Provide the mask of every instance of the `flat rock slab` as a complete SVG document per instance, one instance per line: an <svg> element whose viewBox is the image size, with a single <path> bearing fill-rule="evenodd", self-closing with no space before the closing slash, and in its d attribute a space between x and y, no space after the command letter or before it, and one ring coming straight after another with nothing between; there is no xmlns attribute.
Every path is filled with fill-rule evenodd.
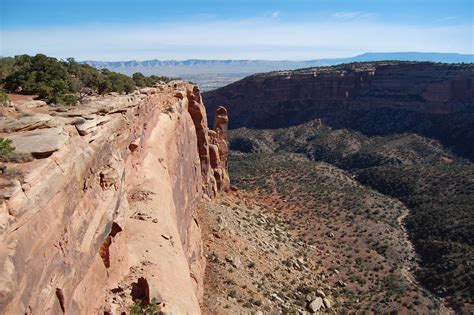
<svg viewBox="0 0 474 315"><path fill-rule="evenodd" d="M22 154L30 154L35 158L44 158L49 156L54 152L60 149L66 142L69 138L69 135L61 128L49 128L47 129L40 129L12 134L5 137L12 140L12 144L15 148L15 153Z"/></svg>
<svg viewBox="0 0 474 315"><path fill-rule="evenodd" d="M102 116L92 115L95 117L90 117L88 116L84 118L86 118L82 123L76 124L76 128L79 134L82 136L86 135L96 130L98 126L104 124L112 118L109 116Z"/></svg>
<svg viewBox="0 0 474 315"><path fill-rule="evenodd" d="M64 111L63 112L64 108L60 108L56 111L58 111L58 116L69 117L82 117L94 114L98 112L98 109L93 107L84 107L82 108L72 110Z"/></svg>
<svg viewBox="0 0 474 315"><path fill-rule="evenodd" d="M25 101L15 101L15 104L19 104L20 105L24 108L30 108L28 109L42 107L47 106L47 103L43 101L39 100L29 100Z"/></svg>
<svg viewBox="0 0 474 315"><path fill-rule="evenodd" d="M59 124L53 117L47 114L33 114L33 115L16 118L4 118L0 119L0 132L8 132L25 131L38 129L43 128L50 128L57 127Z"/></svg>

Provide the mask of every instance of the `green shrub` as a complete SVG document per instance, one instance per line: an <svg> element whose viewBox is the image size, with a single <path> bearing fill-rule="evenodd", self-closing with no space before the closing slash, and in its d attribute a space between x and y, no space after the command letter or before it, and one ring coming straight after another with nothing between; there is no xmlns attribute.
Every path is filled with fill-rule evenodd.
<svg viewBox="0 0 474 315"><path fill-rule="evenodd" d="M148 77L139 72L137 72L132 75L132 78L136 86L141 87L152 86L160 81L167 83L173 80L178 79L176 78L172 78L164 76L158 76L154 75L148 76Z"/></svg>
<svg viewBox="0 0 474 315"><path fill-rule="evenodd" d="M34 56L22 55L0 58L0 82L7 91L30 95L38 95L39 99L44 100L48 103L74 105L77 100L81 101L84 96L91 93L103 94L112 92L127 93L134 91L135 87L153 86L159 81L170 82L171 78L153 75L148 77L140 73L135 73L132 78L123 74L110 71L106 69L98 70L88 65L78 63L72 57L65 61L39 54ZM0 101L4 97L0 95Z"/></svg>
<svg viewBox="0 0 474 315"><path fill-rule="evenodd" d="M10 100L8 96L4 91L0 90L0 106L5 106L9 104L10 102Z"/></svg>
<svg viewBox="0 0 474 315"><path fill-rule="evenodd" d="M145 304L139 299L135 300L133 305L129 306L130 315L157 315L161 313L161 308L160 304L155 297L150 302L149 304Z"/></svg>
<svg viewBox="0 0 474 315"><path fill-rule="evenodd" d="M3 138L0 138L0 157L3 157L8 154L14 151L15 149L11 144L12 140Z"/></svg>

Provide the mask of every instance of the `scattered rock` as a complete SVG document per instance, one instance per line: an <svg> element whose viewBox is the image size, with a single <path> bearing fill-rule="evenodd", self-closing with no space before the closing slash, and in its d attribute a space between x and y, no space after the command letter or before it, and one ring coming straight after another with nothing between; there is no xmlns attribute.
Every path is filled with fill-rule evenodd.
<svg viewBox="0 0 474 315"><path fill-rule="evenodd" d="M297 262L301 265L302 265L306 264L304 263L304 259L302 257L298 257L300 258L297 258Z"/></svg>
<svg viewBox="0 0 474 315"><path fill-rule="evenodd" d="M226 256L226 261L230 263L234 268L238 269L241 265L241 261L240 257L236 256Z"/></svg>
<svg viewBox="0 0 474 315"><path fill-rule="evenodd" d="M323 302L325 307L328 309L330 309L332 304L330 300L327 298L323 298Z"/></svg>
<svg viewBox="0 0 474 315"><path fill-rule="evenodd" d="M236 267L234 268L239 268L241 264L241 262L240 257L236 256L236 258L235 256L232 262L232 266Z"/></svg>
<svg viewBox="0 0 474 315"><path fill-rule="evenodd" d="M134 141L130 143L129 148L131 152L137 151L135 150L139 147L140 143L140 138L135 139Z"/></svg>
<svg viewBox="0 0 474 315"><path fill-rule="evenodd" d="M318 297L312 301L308 306L308 310L313 313L315 313L319 311L320 309L324 307L323 299L320 297Z"/></svg>
<svg viewBox="0 0 474 315"><path fill-rule="evenodd" d="M325 298L326 296L324 292L320 289L317 289L316 292L316 296L318 297Z"/></svg>
<svg viewBox="0 0 474 315"><path fill-rule="evenodd" d="M272 298L282 303L284 303L284 300L280 297L277 295L279 294L273 293L271 295Z"/></svg>

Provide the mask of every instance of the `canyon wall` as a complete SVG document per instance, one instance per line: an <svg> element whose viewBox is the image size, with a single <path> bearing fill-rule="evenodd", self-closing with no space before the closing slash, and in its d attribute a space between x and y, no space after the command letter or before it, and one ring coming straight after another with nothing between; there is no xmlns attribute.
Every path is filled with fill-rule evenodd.
<svg viewBox="0 0 474 315"><path fill-rule="evenodd" d="M329 67L311 68L292 71L279 71L251 76L222 88L204 93L203 97L207 105L209 117L212 118L218 105L224 102L233 118L230 127L275 128L299 124L315 118L320 110L340 110L351 111L386 108L401 109L431 113L451 113L473 107L474 89L474 64L456 65L425 63L396 62L360 63Z"/></svg>
<svg viewBox="0 0 474 315"><path fill-rule="evenodd" d="M222 88L204 93L203 97L207 106L209 118L213 118L216 108L221 104L225 104L232 119L229 127L233 129L242 127L268 129L282 128L301 124L316 119L334 128L348 128L370 135L384 135L394 133L412 132L437 139L461 155L474 159L474 148L470 144L474 139L469 127L474 121L474 64L444 64L388 61L382 62L356 63L330 67L310 68L292 71L279 71L251 76Z"/></svg>
<svg viewBox="0 0 474 315"><path fill-rule="evenodd" d="M2 204L0 210L0 312L7 314L118 314L129 309L135 298L147 302L154 298L167 314L198 314L203 287L204 260L199 225L196 213L205 201L228 188L226 138L216 144L210 139L217 133L208 129L206 113L197 87L181 81L174 81L124 95L112 95L105 97L91 97L78 107L50 107L39 101L20 101L3 110L0 122L0 137L11 139L16 150L6 157L0 182ZM221 155L216 158L209 152L215 145ZM227 180L225 185L217 184L223 177Z"/></svg>

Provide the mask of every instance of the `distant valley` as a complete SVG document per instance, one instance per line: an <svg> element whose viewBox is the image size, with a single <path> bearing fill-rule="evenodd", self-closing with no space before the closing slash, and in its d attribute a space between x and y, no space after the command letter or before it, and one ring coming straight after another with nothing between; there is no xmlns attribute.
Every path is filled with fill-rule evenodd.
<svg viewBox="0 0 474 315"><path fill-rule="evenodd" d="M336 65L344 63L389 60L414 61L424 61L454 63L469 63L474 62L474 55L467 54L447 53L394 52L396 53L367 53L352 57L342 58L331 58L299 61L281 60L189 60L180 61L171 60L121 61L84 61L82 62L99 69L105 68L114 71L130 75L136 72L141 72L146 75L160 75L172 77L178 77L195 82L200 86L201 90L206 91L221 87L250 75L257 73L281 70L290 70L311 67Z"/></svg>

